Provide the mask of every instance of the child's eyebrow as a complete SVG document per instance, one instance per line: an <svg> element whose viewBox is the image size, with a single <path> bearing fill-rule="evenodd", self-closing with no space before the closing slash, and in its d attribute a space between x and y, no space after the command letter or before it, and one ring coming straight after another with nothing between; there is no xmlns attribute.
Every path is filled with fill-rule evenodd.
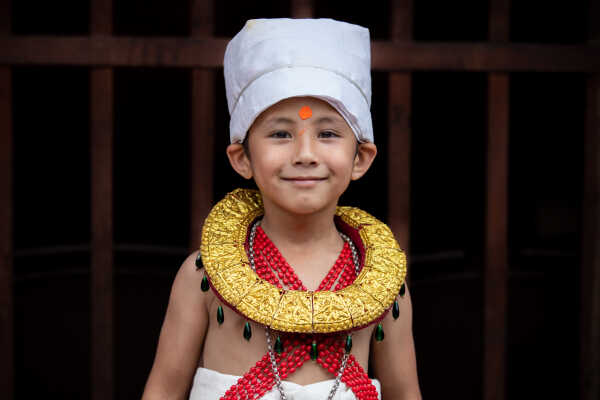
<svg viewBox="0 0 600 400"><path fill-rule="evenodd" d="M292 124L296 123L292 119L285 117L274 117L269 119L264 123L268 125L287 124Z"/></svg>
<svg viewBox="0 0 600 400"><path fill-rule="evenodd" d="M335 123L340 124L338 123L343 123L343 120L340 118L338 117L324 116L319 118L314 122L318 124L323 123Z"/></svg>

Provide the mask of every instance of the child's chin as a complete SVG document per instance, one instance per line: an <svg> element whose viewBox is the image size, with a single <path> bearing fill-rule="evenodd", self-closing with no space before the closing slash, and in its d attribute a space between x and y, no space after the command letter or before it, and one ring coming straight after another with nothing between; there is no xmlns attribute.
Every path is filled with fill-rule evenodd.
<svg viewBox="0 0 600 400"><path fill-rule="evenodd" d="M304 201L300 200L288 205L287 210L290 213L305 216L313 214L319 212L325 208L327 208L327 204L325 202L313 201Z"/></svg>
<svg viewBox="0 0 600 400"><path fill-rule="evenodd" d="M307 191L295 191L291 193L285 190L282 190L275 193L271 193L267 194L270 203L286 213L301 216L307 216L321 212L326 209L334 209L338 199L327 193L319 193L313 190Z"/></svg>

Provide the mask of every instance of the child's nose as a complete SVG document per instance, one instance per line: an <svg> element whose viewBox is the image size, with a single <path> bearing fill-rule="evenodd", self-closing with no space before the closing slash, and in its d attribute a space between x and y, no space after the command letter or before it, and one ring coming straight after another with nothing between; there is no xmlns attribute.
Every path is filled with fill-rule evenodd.
<svg viewBox="0 0 600 400"><path fill-rule="evenodd" d="M310 133L308 128L303 128L305 129L300 130L297 136L296 135L295 145L294 164L306 164L304 165L317 164L319 160L315 151L315 141Z"/></svg>

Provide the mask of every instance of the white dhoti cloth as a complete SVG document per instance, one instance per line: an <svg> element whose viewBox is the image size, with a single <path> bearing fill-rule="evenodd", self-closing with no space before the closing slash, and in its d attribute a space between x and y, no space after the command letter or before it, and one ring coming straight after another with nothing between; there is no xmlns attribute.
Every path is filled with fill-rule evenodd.
<svg viewBox="0 0 600 400"><path fill-rule="evenodd" d="M189 400L218 400L233 385L237 383L239 376L223 374L213 370L200 367L195 374ZM334 379L332 379L303 386L298 384L286 381L282 381L282 387L288 400L313 400L326 399L334 383ZM350 388L346 386L342 381L339 386L333 400L355 400L356 398ZM280 394L275 386L271 391L265 394L261 399L264 400L280 400ZM379 400L381 400L381 389L379 381L375 379L372 381L377 390Z"/></svg>

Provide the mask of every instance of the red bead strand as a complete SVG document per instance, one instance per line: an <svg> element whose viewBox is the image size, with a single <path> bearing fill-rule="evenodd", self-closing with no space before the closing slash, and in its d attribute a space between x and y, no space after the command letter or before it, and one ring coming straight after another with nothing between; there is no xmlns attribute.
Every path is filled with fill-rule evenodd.
<svg viewBox="0 0 600 400"><path fill-rule="evenodd" d="M253 252L256 271L259 276L277 287L295 290L307 290L289 264L259 226L256 230ZM257 400L274 388L275 380L268 352L222 396L220 400ZM283 381L310 359L310 350L313 336L305 334L296 334L283 337L283 352L280 354L274 353L280 377ZM320 284L317 291L330 290L335 285L335 291L339 290L351 284L357 276L350 247L346 241L341 253L333 266ZM350 388L359 400L376 400L378 395L375 387L364 370L351 353L348 359L341 380ZM340 337L324 337L318 345L319 354L316 362L335 377L338 372L344 352L345 340Z"/></svg>

